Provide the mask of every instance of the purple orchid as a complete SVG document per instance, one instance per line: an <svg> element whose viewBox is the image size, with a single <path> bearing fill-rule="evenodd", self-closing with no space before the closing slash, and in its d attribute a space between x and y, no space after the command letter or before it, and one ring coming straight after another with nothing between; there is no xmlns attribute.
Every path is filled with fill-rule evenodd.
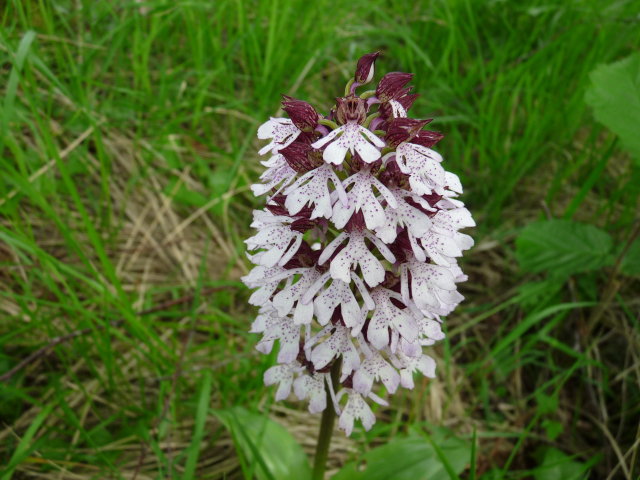
<svg viewBox="0 0 640 480"><path fill-rule="evenodd" d="M431 148L443 137L440 133L423 129L431 120L408 119L407 112L417 97L407 85L414 75L395 71L384 76L373 90L357 95L357 88L372 81L378 52L362 56L346 89L347 95L339 98L327 116L305 102L285 95L282 108L291 118L272 118L258 129L258 138L271 141L258 153L272 155L263 165L268 167L252 190L256 196L267 194L265 209L254 211L255 235L246 241L254 268L242 281L255 290L248 302L261 308L250 331L263 334L256 348L266 354L278 345L277 364L263 374L266 385L277 385L276 400L288 398L292 392L301 400L308 400L311 414L333 409L340 416L339 425L349 436L358 420L368 430L376 421L369 402L388 405L379 395L381 386L391 395L399 388L413 388L415 372L435 379L436 362L422 350L443 339L442 318L452 312L463 299L456 286L467 279L456 262L463 252L473 246L473 239L458 230L476 225L458 196L463 191L458 176L442 168L443 157ZM329 373L334 368L339 374L336 389Z"/></svg>

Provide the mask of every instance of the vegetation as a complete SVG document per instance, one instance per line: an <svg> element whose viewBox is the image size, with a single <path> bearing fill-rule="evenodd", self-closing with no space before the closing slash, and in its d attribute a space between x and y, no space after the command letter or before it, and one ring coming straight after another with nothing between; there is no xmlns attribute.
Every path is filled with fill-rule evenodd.
<svg viewBox="0 0 640 480"><path fill-rule="evenodd" d="M476 218L475 246L463 259L470 280L460 287L467 299L447 321L447 340L433 349L439 365L437 380L418 380L414 391L393 397L390 407L377 409L378 422L370 433L358 428L349 439L336 433L329 456L330 472L338 478L631 479L640 475L640 253L638 203L640 191L640 73L638 0L406 1L201 0L95 1L8 0L1 5L0 49L0 479L19 478L297 478L307 467L302 452L313 454L319 421L296 402L273 403L274 389L263 387L262 374L276 359L255 352L256 335L246 332L255 313L247 304L249 292L238 280L247 270L243 241L249 234L251 210L259 204L248 189L259 173L257 126L276 112L283 92L321 106L342 89L360 55L379 48L384 69L419 73L413 84L420 97L411 111L447 135L437 147L467 189L463 199Z"/></svg>

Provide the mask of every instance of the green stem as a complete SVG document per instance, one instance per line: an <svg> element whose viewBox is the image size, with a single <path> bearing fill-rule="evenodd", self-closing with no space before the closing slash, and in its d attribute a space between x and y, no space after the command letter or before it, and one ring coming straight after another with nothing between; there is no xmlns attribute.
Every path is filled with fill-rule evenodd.
<svg viewBox="0 0 640 480"><path fill-rule="evenodd" d="M372 120L380 116L380 112L375 112L367 117L362 125L366 128L368 128Z"/></svg>
<svg viewBox="0 0 640 480"><path fill-rule="evenodd" d="M325 410L323 411L316 449L312 480L323 480L326 468L326 464L336 415L332 400L328 386L325 386L327 401ZM330 380L335 390L338 380L340 369L341 359L337 359L334 363L331 369L331 376Z"/></svg>
<svg viewBox="0 0 640 480"><path fill-rule="evenodd" d="M355 81L355 78L351 78L347 84L345 88L345 96L346 96L350 95L352 86Z"/></svg>
<svg viewBox="0 0 640 480"><path fill-rule="evenodd" d="M362 93L360 96L361 99L366 99L371 97L375 95L376 94L376 90L369 90L367 91Z"/></svg>
<svg viewBox="0 0 640 480"><path fill-rule="evenodd" d="M319 124L329 127L333 130L337 129L338 127L338 125L334 122L328 119L324 119L324 118L318 121Z"/></svg>

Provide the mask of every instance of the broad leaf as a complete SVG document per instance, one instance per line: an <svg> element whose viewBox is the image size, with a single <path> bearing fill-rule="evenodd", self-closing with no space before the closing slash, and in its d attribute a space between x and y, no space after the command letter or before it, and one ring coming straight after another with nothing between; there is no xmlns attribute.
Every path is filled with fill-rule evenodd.
<svg viewBox="0 0 640 480"><path fill-rule="evenodd" d="M640 276L640 239L636 239L627 251L622 261L621 266L621 270L624 274L634 276Z"/></svg>
<svg viewBox="0 0 640 480"><path fill-rule="evenodd" d="M470 462L470 445L466 442L450 435L446 436L441 432L436 432L431 438L432 442L436 444L440 452L436 451L429 439L423 436L413 435L406 438L392 440L388 444L374 449L363 455L364 468L357 462L348 464L331 480L449 480L453 478L448 470L447 466L458 476Z"/></svg>
<svg viewBox="0 0 640 480"><path fill-rule="evenodd" d="M236 448L243 457L247 460L252 471L251 478L275 480L306 480L311 478L311 472L306 455L301 447L287 430L277 423L262 415L250 412L240 407L236 407L226 410L219 410L214 413L232 434Z"/></svg>
<svg viewBox="0 0 640 480"><path fill-rule="evenodd" d="M640 54L638 52L622 60L611 64L598 66L591 74L592 85L586 93L586 101L593 109L595 118L620 137L623 144L636 159L640 159L640 135L638 131L640 123Z"/></svg>
<svg viewBox="0 0 640 480"><path fill-rule="evenodd" d="M559 450L552 448L548 448L545 453L541 465L533 472L534 480L582 480L587 478L587 472L589 466L573 460L573 459Z"/></svg>
<svg viewBox="0 0 640 480"><path fill-rule="evenodd" d="M547 220L533 223L524 228L516 240L516 256L523 270L531 272L539 272L546 271L557 276L568 276L580 272L596 270L606 265L610 265L613 260L612 251L613 243L609 234L591 225L565 220Z"/></svg>

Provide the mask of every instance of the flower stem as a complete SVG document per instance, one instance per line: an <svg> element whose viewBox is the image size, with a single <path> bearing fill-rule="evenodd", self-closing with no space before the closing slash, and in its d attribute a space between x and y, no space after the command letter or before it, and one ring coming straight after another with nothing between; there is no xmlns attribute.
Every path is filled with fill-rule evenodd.
<svg viewBox="0 0 640 480"><path fill-rule="evenodd" d="M352 93L351 91L352 87L355 82L355 78L351 78L347 84L345 88L345 96L347 96L351 94Z"/></svg>
<svg viewBox="0 0 640 480"><path fill-rule="evenodd" d="M338 125L334 122L328 119L327 119L321 118L323 119L319 119L318 123L325 126L329 127L333 130L337 129L338 127Z"/></svg>
<svg viewBox="0 0 640 480"><path fill-rule="evenodd" d="M367 117L364 122L363 125L365 128L368 128L372 120L379 117L380 116L380 112L375 112Z"/></svg>
<svg viewBox="0 0 640 480"><path fill-rule="evenodd" d="M326 465L336 414L335 410L328 386L325 386L327 401L326 407L323 411L316 449L312 480L323 480L326 467ZM337 359L334 363L331 369L330 380L335 390L338 380L341 362L341 359Z"/></svg>

